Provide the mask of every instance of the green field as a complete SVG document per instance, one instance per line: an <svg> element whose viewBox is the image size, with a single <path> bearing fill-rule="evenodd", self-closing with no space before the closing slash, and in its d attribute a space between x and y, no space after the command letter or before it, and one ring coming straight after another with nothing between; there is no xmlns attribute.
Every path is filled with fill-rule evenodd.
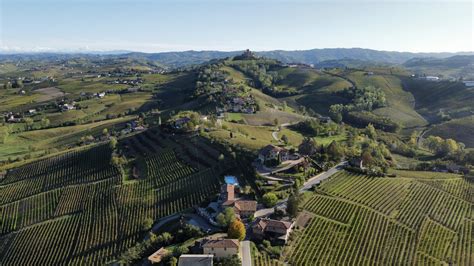
<svg viewBox="0 0 474 266"><path fill-rule="evenodd" d="M304 208L312 218L304 228L297 233L297 238L290 245L286 257L291 265L440 265L446 264L465 265L472 265L474 261L472 252L474 223L473 222L474 187L472 181L456 175L439 173L398 171L395 178L371 178L361 175L344 172L340 172L323 183L310 200L305 203Z"/></svg>

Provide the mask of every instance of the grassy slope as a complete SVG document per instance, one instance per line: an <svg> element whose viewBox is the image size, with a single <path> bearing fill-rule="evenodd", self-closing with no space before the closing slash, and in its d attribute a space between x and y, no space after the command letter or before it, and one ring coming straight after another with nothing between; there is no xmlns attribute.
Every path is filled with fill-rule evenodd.
<svg viewBox="0 0 474 266"><path fill-rule="evenodd" d="M299 91L299 95L283 98L290 104L300 104L317 112L323 114L327 114L330 106L339 103L346 103L346 100L333 94L335 92L351 86L351 84L342 78L334 77L317 71L313 69L285 68L279 72L286 78L279 82L278 86L293 89Z"/></svg>
<svg viewBox="0 0 474 266"><path fill-rule="evenodd" d="M426 120L418 113L414 110L415 99L411 93L403 90L402 83L400 79L392 75L380 75L376 74L371 76L365 75L365 72L361 71L354 71L347 75L347 77L354 81L358 87L374 86L375 87L380 88L385 92L387 103L387 107L377 109L373 113L380 115L389 117L393 120L400 123L409 128L423 126L427 124Z"/></svg>
<svg viewBox="0 0 474 266"><path fill-rule="evenodd" d="M436 115L441 109L448 113L453 117L460 117L468 115L472 113L474 104L474 89L465 87L461 82L450 82L446 81L438 82L430 82L421 80L409 79L404 79L404 83L407 90L413 94L416 100L416 109L425 116L432 122L436 122Z"/></svg>
<svg viewBox="0 0 474 266"><path fill-rule="evenodd" d="M4 160L8 158L27 154L31 152L30 147L34 148L36 152L53 148L59 148L67 146L74 146L79 141L81 137L88 135L100 135L103 129L106 128L110 129L117 125L133 119L133 116L126 117L75 126L62 127L29 131L10 135L5 142L0 144L0 160Z"/></svg>
<svg viewBox="0 0 474 266"><path fill-rule="evenodd" d="M439 136L443 138L451 138L461 142L465 144L469 148L474 148L474 139L473 135L474 129L474 115L466 117L452 120L438 125L433 126L426 134L429 135Z"/></svg>

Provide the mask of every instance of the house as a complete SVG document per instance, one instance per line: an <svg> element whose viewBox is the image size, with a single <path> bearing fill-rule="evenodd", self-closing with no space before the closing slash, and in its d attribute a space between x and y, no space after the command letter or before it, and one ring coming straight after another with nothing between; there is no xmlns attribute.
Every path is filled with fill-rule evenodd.
<svg viewBox="0 0 474 266"><path fill-rule="evenodd" d="M439 81L439 77L435 76L427 76L426 75L425 80L430 81Z"/></svg>
<svg viewBox="0 0 474 266"><path fill-rule="evenodd" d="M202 244L203 254L209 254L213 255L218 258L222 258L229 257L235 255L240 256L240 244L239 240L235 239L215 239L209 238L202 241L201 246Z"/></svg>
<svg viewBox="0 0 474 266"><path fill-rule="evenodd" d="M349 159L349 164L352 168L353 167L361 169L364 169L363 162L364 161L360 158L355 157L350 160Z"/></svg>
<svg viewBox="0 0 474 266"><path fill-rule="evenodd" d="M323 123L327 123L331 122L331 118L327 116L323 116L319 117L320 122Z"/></svg>
<svg viewBox="0 0 474 266"><path fill-rule="evenodd" d="M235 201L235 185L229 184L224 184L222 188L222 205L225 206L231 206Z"/></svg>
<svg viewBox="0 0 474 266"><path fill-rule="evenodd" d="M63 111L74 110L75 108L74 104L70 104L66 103L62 105L61 108Z"/></svg>
<svg viewBox="0 0 474 266"><path fill-rule="evenodd" d="M190 121L191 121L191 119L187 117L182 117L184 118L180 118L174 121L174 127L177 129L181 129L184 125Z"/></svg>
<svg viewBox="0 0 474 266"><path fill-rule="evenodd" d="M169 251L162 247L163 248L158 249L158 250L148 257L148 259L152 264L154 263L158 263L162 261L163 259L164 258L170 254L170 251Z"/></svg>
<svg viewBox="0 0 474 266"><path fill-rule="evenodd" d="M36 109L29 109L28 112L29 115L34 115L36 113Z"/></svg>
<svg viewBox="0 0 474 266"><path fill-rule="evenodd" d="M270 161L275 160L279 163L286 161L289 159L289 151L284 148L279 147L272 145L267 145L259 151L259 152L258 158L262 164L263 163Z"/></svg>
<svg viewBox="0 0 474 266"><path fill-rule="evenodd" d="M213 265L213 261L214 255L210 254L182 254L179 258L178 262L178 266L211 266Z"/></svg>
<svg viewBox="0 0 474 266"><path fill-rule="evenodd" d="M470 81L463 81L464 85L467 87L474 87L474 80Z"/></svg>
<svg viewBox="0 0 474 266"><path fill-rule="evenodd" d="M294 222L286 221L282 221L264 218L256 221L256 222L252 227L252 232L255 237L260 239L269 238L277 242L285 244L287 241L292 229L294 225Z"/></svg>
<svg viewBox="0 0 474 266"><path fill-rule="evenodd" d="M99 98L104 98L106 94L105 92L99 92L101 93L97 93L96 96Z"/></svg>
<svg viewBox="0 0 474 266"><path fill-rule="evenodd" d="M238 200L234 202L234 209L235 213L239 215L241 217L248 217L252 215L256 212L257 206L257 202L253 200Z"/></svg>

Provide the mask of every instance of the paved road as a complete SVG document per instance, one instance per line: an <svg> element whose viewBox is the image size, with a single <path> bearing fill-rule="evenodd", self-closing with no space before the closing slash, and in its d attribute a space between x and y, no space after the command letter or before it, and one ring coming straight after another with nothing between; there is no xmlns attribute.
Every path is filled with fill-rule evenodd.
<svg viewBox="0 0 474 266"><path fill-rule="evenodd" d="M299 191L299 193L302 193L312 188L312 186L326 179L343 169L343 166L347 164L347 161L344 161L326 171L319 174L311 178L304 183L302 188ZM271 208L268 208L257 210L254 215L255 218L261 217L265 217L270 215L274 212L274 208L277 207L285 207L286 203L287 205L287 198L278 202L275 207Z"/></svg>
<svg viewBox="0 0 474 266"><path fill-rule="evenodd" d="M317 184L323 180L324 180L328 178L342 169L343 169L343 166L347 164L347 161L344 161L326 171L319 174L311 178L305 182L303 186L300 190L300 194L301 193L310 189L313 185Z"/></svg>
<svg viewBox="0 0 474 266"><path fill-rule="evenodd" d="M269 208L262 209L258 210L254 213L254 217L256 218L260 217L264 217L268 216L274 212L274 208L277 207L286 207L287 199L283 199L278 202L277 203L275 206L275 207Z"/></svg>
<svg viewBox="0 0 474 266"><path fill-rule="evenodd" d="M250 241L243 241L241 242L242 262L242 266L252 266L251 254L250 245Z"/></svg>
<svg viewBox="0 0 474 266"><path fill-rule="evenodd" d="M268 168L263 165L264 164L259 163L255 163L254 165L258 174L262 175L263 176L268 175L272 173L276 173L280 172L285 171L291 168L295 165L300 163L305 159L302 157L296 160L289 160L285 161L286 166L279 168Z"/></svg>

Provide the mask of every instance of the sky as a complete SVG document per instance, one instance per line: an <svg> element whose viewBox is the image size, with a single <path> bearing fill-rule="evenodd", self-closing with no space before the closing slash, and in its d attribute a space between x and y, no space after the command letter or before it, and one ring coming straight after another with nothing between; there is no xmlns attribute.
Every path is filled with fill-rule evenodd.
<svg viewBox="0 0 474 266"><path fill-rule="evenodd" d="M220 50L227 51L249 49L258 51L271 50L301 50L317 48L349 48L356 47L392 51L429 52L447 52L474 51L474 0L459 1L421 0L416 1L394 0L389 1L347 0L319 1L299 0L127 0L0 0L0 52L63 51L67 52L127 50L131 51L154 52L193 50Z"/></svg>

